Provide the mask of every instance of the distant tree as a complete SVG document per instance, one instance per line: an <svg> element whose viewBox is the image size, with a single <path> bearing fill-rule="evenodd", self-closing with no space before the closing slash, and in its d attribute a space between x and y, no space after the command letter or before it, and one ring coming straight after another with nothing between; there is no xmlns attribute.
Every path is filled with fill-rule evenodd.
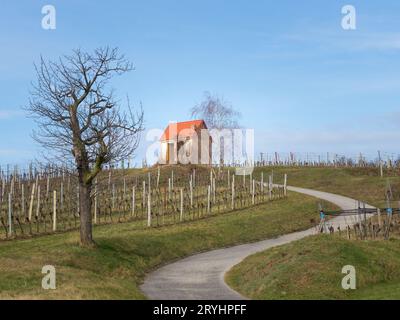
<svg viewBox="0 0 400 320"><path fill-rule="evenodd" d="M42 57L39 65L35 65L37 77L37 83L33 85L30 102L26 108L37 123L39 128L34 137L43 147L52 152L55 157L72 160L76 168L79 183L80 229L81 244L85 246L92 246L94 242L92 236L92 188L94 180L101 171L104 165L127 158L136 150L139 142L140 133L143 129L143 110L138 111L134 115L128 101L127 111L122 111L119 102L115 100L111 90L107 88L110 80L113 76L120 75L132 70L132 64L119 54L118 49L106 47L97 49L91 54L76 49L71 55L61 57L57 62L45 61Z"/></svg>
<svg viewBox="0 0 400 320"><path fill-rule="evenodd" d="M204 100L199 104L193 107L190 111L192 118L200 118L205 121L209 129L227 130L231 132L231 144L224 144L224 138L214 132L213 136L214 146L214 150L219 151L220 156L219 163L224 165L225 154L231 153L232 161L234 161L234 152L233 129L240 128L239 121L241 114L225 101L216 95L213 95L208 92L204 92ZM219 142L214 140L219 139Z"/></svg>
<svg viewBox="0 0 400 320"><path fill-rule="evenodd" d="M192 118L199 118L204 119L209 129L232 129L239 128L239 124L238 122L241 116L241 114L233 109L228 103L221 98L216 95L213 95L208 92L204 92L204 100L199 104L193 107L190 111Z"/></svg>

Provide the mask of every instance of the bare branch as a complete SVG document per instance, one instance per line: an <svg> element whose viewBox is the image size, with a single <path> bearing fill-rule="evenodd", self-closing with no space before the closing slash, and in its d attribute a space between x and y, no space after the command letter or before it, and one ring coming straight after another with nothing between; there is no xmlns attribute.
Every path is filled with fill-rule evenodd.
<svg viewBox="0 0 400 320"><path fill-rule="evenodd" d="M123 111L113 96L113 92L106 87L112 77L123 74L133 69L132 64L114 48L105 47L97 49L92 53L83 52L79 49L73 51L71 55L61 57L57 62L45 61L42 56L39 64L35 66L38 81L33 85L30 102L26 109L35 120L39 128L34 134L34 139L58 158L62 156L67 161L74 160L80 178L83 183L90 184L105 164L127 158L132 155L138 146L140 133L143 129L143 108L134 114L128 100L127 111Z"/></svg>
<svg viewBox="0 0 400 320"><path fill-rule="evenodd" d="M241 114L233 109L231 106L222 99L215 95L211 95L209 92L205 92L204 97L205 95L204 101L197 105L193 107L190 111L192 118L200 118L204 120L210 129L232 129L239 128L239 124L238 121L241 116Z"/></svg>

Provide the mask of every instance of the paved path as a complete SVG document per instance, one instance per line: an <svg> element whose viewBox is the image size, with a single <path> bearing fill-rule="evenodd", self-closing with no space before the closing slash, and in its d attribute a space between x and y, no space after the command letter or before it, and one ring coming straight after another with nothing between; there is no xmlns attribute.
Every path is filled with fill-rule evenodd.
<svg viewBox="0 0 400 320"><path fill-rule="evenodd" d="M215 250L191 256L167 265L160 268L151 273L146 277L141 289L149 299L162 300L182 300L186 299L203 300L209 300L216 299L227 300L246 299L228 286L224 281L224 277L225 273L248 256L275 246L281 245L315 234L315 227L304 231L289 234L275 238L253 243ZM342 196L329 193L294 187L288 187L288 190L313 196L330 202L335 204L343 209L353 209L357 207L356 200ZM352 223L347 216L347 222L344 217L337 217L329 221L336 228L340 225L343 230L348 222L348 225Z"/></svg>

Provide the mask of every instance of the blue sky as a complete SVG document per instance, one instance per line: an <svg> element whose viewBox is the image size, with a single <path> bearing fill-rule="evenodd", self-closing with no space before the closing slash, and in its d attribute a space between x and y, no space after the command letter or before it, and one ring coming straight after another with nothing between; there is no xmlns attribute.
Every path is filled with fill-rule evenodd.
<svg viewBox="0 0 400 320"><path fill-rule="evenodd" d="M0 114L0 163L23 163L37 156L38 147L29 135L35 126L20 109L28 102L30 84L35 78L33 64L42 55L46 58L53 59L78 47L87 50L106 45L117 46L134 63L136 70L115 80L112 85L122 99L128 94L135 104L142 102L145 111L146 127L163 129L171 120L188 120L188 110L202 99L204 90L220 95L242 113L242 126L255 129L256 152L334 152L351 155L362 153L374 155L378 149L391 154L398 154L400 108L400 1L393 1L259 1L184 0L142 1L61 1L3 0L0 12L0 85L1 89ZM357 13L357 30L343 30L341 26L341 7L347 4L355 6ZM57 30L41 29L42 5L53 4L57 11ZM142 158L147 144L143 143L138 152L138 161Z"/></svg>

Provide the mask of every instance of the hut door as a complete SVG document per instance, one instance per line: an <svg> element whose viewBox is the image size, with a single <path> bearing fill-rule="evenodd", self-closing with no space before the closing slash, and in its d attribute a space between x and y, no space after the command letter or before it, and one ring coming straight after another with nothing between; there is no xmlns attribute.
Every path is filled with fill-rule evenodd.
<svg viewBox="0 0 400 320"><path fill-rule="evenodd" d="M167 142L167 159L166 159L168 164L169 164L173 163L174 159L174 144L173 142L169 142L168 144Z"/></svg>

